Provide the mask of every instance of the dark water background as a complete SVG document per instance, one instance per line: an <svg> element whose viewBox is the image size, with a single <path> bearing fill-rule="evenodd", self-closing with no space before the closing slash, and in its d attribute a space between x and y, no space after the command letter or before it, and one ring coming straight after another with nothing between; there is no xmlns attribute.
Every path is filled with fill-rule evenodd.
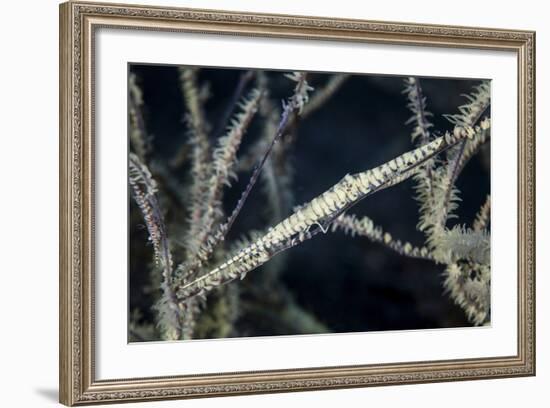
<svg viewBox="0 0 550 408"><path fill-rule="evenodd" d="M428 261L406 258L364 238L354 237L337 232L318 236L288 251L286 263L280 278L295 302L314 316L332 332L437 328L469 326L463 312L442 291L442 267ZM287 158L293 169L292 189L295 205L308 201L332 186L346 174L366 170L389 160L413 147L409 137L413 126L404 124L411 115L406 106L406 97L403 93L403 77L361 75L350 77L329 102L300 124L291 153ZM157 159L168 160L185 137L185 128L182 122L184 108L176 66L132 65L129 69L136 74L144 96L144 111L148 133L153 135L153 152ZM347 213L368 216L397 238L419 245L423 245L423 234L417 231L418 205L414 198L413 181L409 180L365 199ZM421 82L435 129L441 133L453 127L441 114L457 112L457 107L466 101L462 94L470 92L478 80L422 78ZM457 181L463 201L458 211L459 218L448 224L470 224L490 189L489 164L489 147L487 143L482 152L470 161ZM140 309L145 320L152 320L152 294L143 290L149 277L144 259L150 258L151 249L145 245L144 231L134 225L130 233L130 310ZM242 71L234 69L210 69L201 70L199 81L210 81L212 95L205 107L208 121L217 124L231 97ZM240 215L229 240L253 228L267 227L264 211L265 197L257 185ZM249 336L293 333L271 327L261 316L255 323L248 323L243 333ZM274 97L279 100L292 94L292 82L282 78L281 72L271 72L270 77L275 85L271 90ZM245 174L225 195L225 204L230 211L248 180ZM258 132L251 131L245 135L244 149L258 137ZM317 73L309 77L314 86L327 80L324 75ZM263 274L261 268L250 274Z"/></svg>

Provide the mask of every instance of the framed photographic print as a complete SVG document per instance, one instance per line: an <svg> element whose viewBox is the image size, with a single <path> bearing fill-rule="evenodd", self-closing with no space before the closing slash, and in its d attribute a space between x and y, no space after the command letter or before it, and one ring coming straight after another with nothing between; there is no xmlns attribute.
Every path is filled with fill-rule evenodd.
<svg viewBox="0 0 550 408"><path fill-rule="evenodd" d="M60 5L60 401L67 405L135 401L535 375L535 299L534 32L128 5L70 2Z"/></svg>

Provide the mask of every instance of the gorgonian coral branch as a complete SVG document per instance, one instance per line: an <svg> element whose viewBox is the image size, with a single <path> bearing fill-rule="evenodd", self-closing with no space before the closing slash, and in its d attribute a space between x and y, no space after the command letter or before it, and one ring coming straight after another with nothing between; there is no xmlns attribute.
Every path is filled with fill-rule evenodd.
<svg viewBox="0 0 550 408"><path fill-rule="evenodd" d="M250 93L239 105L241 112L235 116L228 129L226 135L220 138L216 147L213 152L213 172L210 178L210 187L209 196L216 196L224 185L230 186L230 178L236 179L237 177L234 171L236 161L237 151L241 143L243 136L248 128L257 110L262 94L260 90L254 88Z"/></svg>
<svg viewBox="0 0 550 408"><path fill-rule="evenodd" d="M189 190L190 201L189 216L189 229L187 234L185 240L190 246L191 253L195 253L198 249L197 245L192 244L196 242L196 238L200 231L200 220L203 215L204 211L205 194L208 186L207 181L208 176L212 167L209 160L210 148L200 93L197 76L198 70L194 68L185 68L183 67L179 69L181 87L185 102L186 110L186 122L188 125L189 145L191 149L191 184ZM182 164L181 159L181 149L172 162L172 166L176 168Z"/></svg>
<svg viewBox="0 0 550 408"><path fill-rule="evenodd" d="M255 76L255 71L250 70L243 73L240 77L236 87L234 91L230 101L227 106L218 124L213 132L213 138L216 139L221 136L224 131L227 127L232 114L238 106L237 106L248 84Z"/></svg>
<svg viewBox="0 0 550 408"><path fill-rule="evenodd" d="M412 143L423 144L429 142L431 137L430 130L434 125L427 118L433 115L427 111L426 103L426 99L423 94L419 79L413 77L405 78L405 88L403 92L407 95L408 102L407 106L412 113L412 115L406 123L415 123L411 136ZM436 162L435 164L435 159L426 162L414 176L416 195L416 199L420 204L420 218L425 220L431 217L430 211L434 200L434 175Z"/></svg>
<svg viewBox="0 0 550 408"><path fill-rule="evenodd" d="M206 182L207 187L202 204L202 214L196 234L187 240L188 258L192 263L197 256L200 261L205 261L212 251L212 245L204 246L216 220L223 216L221 197L223 187L232 185L229 180L237 178L234 168L236 163L237 153L243 137L251 122L257 110L262 93L255 89L244 99L240 105L241 112L237 114L228 128L226 135L220 138L217 145L212 154L212 169L209 177Z"/></svg>
<svg viewBox="0 0 550 408"><path fill-rule="evenodd" d="M289 146L287 143L277 143L273 147L269 156L266 161L260 174L263 190L267 199L272 220L275 221L279 220L288 214L292 206L293 196L291 189L292 168L285 154ZM267 149L273 136L277 131L279 119L281 115L280 109L268 96L262 100L260 107L260 114L264 119L264 125L258 142L252 147L251 152L254 157L260 157ZM261 73L258 76L258 84L264 89L269 89L269 83L265 74ZM253 164L246 164L246 160L242 160L250 169Z"/></svg>
<svg viewBox="0 0 550 408"><path fill-rule="evenodd" d="M129 96L128 100L129 116L129 138L132 149L137 156L143 161L149 150L149 143L145 124L142 111L143 103L143 93L137 82L136 74L130 73L129 77L128 86Z"/></svg>
<svg viewBox="0 0 550 408"><path fill-rule="evenodd" d="M443 233L439 239L437 248L433 253L434 257L438 262L447 264L454 263L460 260L467 260L479 264L490 265L490 239L489 234L485 231L477 231L469 229L463 226L457 225Z"/></svg>
<svg viewBox="0 0 550 408"><path fill-rule="evenodd" d="M490 138L490 124L489 119L484 119L479 123L479 127L481 130L476 136L476 137L464 144L464 148L462 154L457 163L456 174L460 174L460 173L464 167L468 162L481 148Z"/></svg>
<svg viewBox="0 0 550 408"><path fill-rule="evenodd" d="M474 222L472 227L474 231L479 231L486 230L488 227L490 222L491 200L490 195L487 195L486 200L476 215Z"/></svg>
<svg viewBox="0 0 550 408"><path fill-rule="evenodd" d="M242 194L234 210L225 224L221 228L223 236L227 234L247 199L261 172L274 146L281 138L293 114L301 112L308 100L308 93L313 89L306 83L306 74L296 72L285 76L290 79L296 82L293 95L288 100L283 102L283 109L280 120L275 133L270 143L261 159L254 169L249 182Z"/></svg>
<svg viewBox="0 0 550 408"><path fill-rule="evenodd" d="M308 93L313 89L306 83L306 73L295 73L284 75L296 83L293 95L285 101L283 101L283 109L279 124L271 142L261 159L254 169L247 185L236 205L233 211L224 224L220 224L217 230L208 236L206 242L197 251L201 256L185 263L178 267L178 273L184 283L189 276L195 275L197 269L202 265L203 259L207 257L213 250L219 242L224 240L226 235L231 228L236 218L240 212L258 178L260 173L266 162L276 142L281 138L290 118L292 114L300 112L303 108L308 99Z"/></svg>
<svg viewBox="0 0 550 408"><path fill-rule="evenodd" d="M220 237L211 235L214 223L223 216L223 211L221 198L224 185L230 185L230 178L237 178L234 169L236 163L237 153L243 137L251 122L256 112L262 95L260 91L255 89L239 105L240 111L235 117L227 129L227 133L219 139L217 145L212 153L212 163L210 176L205 181L206 190L201 203L201 216L198 222L191 229L193 234L186 239L187 258L186 262L178 267L176 271L179 279L185 280L196 274L203 262L207 261ZM192 338L197 318L201 310L200 300L195 298L180 302L179 307L183 312L183 319L181 323L181 334L184 339Z"/></svg>
<svg viewBox="0 0 550 408"><path fill-rule="evenodd" d="M173 263L162 213L156 197L157 188L156 183L147 167L141 162L136 154L130 152L129 159L129 182L133 197L141 212L147 228L150 240L153 246L155 262L161 267L163 277L161 286L163 295L156 306L159 313L159 324L166 338L171 340L179 337L179 314L174 293L172 289L172 275Z"/></svg>
<svg viewBox="0 0 550 408"><path fill-rule="evenodd" d="M430 130L434 125L428 120L428 116L433 116L431 112L427 111L426 104L426 99L423 95L422 89L419 80L414 77L405 78L405 88L403 92L407 95L408 102L407 107L413 114L405 124L415 123L411 137L413 142L418 141L421 145L430 142Z"/></svg>
<svg viewBox="0 0 550 408"><path fill-rule="evenodd" d="M321 108L327 101L331 99L334 95L341 87L350 76L349 74L339 74L335 75L332 75L324 86L320 87L316 87L316 91L312 94L308 104L304 108L301 117L305 118L309 116L314 112Z"/></svg>
<svg viewBox="0 0 550 408"><path fill-rule="evenodd" d="M480 85L476 86L470 94L464 95L468 102L458 108L459 112L460 113L444 115L445 118L455 126L466 127L471 127L476 124L490 105L491 92L490 81L482 81Z"/></svg>
<svg viewBox="0 0 550 408"><path fill-rule="evenodd" d="M293 197L290 187L292 170L289 162L285 157L288 147L288 143L275 143L260 173L262 189L266 196L272 220L278 220L287 215L292 205ZM269 96L269 81L264 72L258 72L257 77L258 86L265 91L265 97L263 97L259 107L259 115L264 119L260 137L241 157L237 166L239 173L251 170L258 161L265 153L271 143L274 134L276 134L281 114L279 106L274 103Z"/></svg>
<svg viewBox="0 0 550 408"><path fill-rule="evenodd" d="M281 115L278 108L272 104L269 98L264 98L262 105L262 114L266 119L266 125L264 129L272 128L273 130L264 132L265 136L258 139L258 142L251 147L239 163L239 171L248 171L257 163L256 158L266 151L267 146L271 143L275 128L278 126L278 120ZM283 132L284 133L296 126L298 119L304 119L322 107L340 88L351 75L346 74L338 74L330 77L326 84L312 92L300 115L291 115ZM263 73L258 73L258 82L261 83L263 88L267 88L267 79ZM310 87L308 92L314 89ZM284 150L280 146L279 151ZM276 155L274 150L273 155ZM273 148L277 148L277 145Z"/></svg>
<svg viewBox="0 0 550 408"><path fill-rule="evenodd" d="M376 168L352 175L348 174L334 186L308 203L296 209L293 214L272 228L264 235L248 247L240 251L219 266L188 283L184 283L177 291L178 297L182 299L205 294L213 289L238 277L242 278L250 271L265 263L276 254L301 242L320 232L326 232L332 221L349 208L367 196L396 184L412 176L418 167L427 160L471 135L467 129L459 129L452 134L448 133L423 146L402 155Z"/></svg>
<svg viewBox="0 0 550 408"><path fill-rule="evenodd" d="M170 281L170 269L172 265L165 228L163 220L156 196L157 186L148 169L139 159L136 154L130 152L129 159L129 182L134 199L141 211L149 234L149 238L153 246L155 259L163 268L166 280Z"/></svg>
<svg viewBox="0 0 550 408"><path fill-rule="evenodd" d="M433 173L432 194L421 196L421 205L418 229L425 232L427 236L427 243L430 250L434 250L437 245L439 237L445 230L446 221L451 218L458 205L459 200L458 191L451 180L453 173L448 167L453 165L451 161L447 166L440 166L434 169ZM490 121L486 118L480 126L471 127L465 128L455 127L455 130L460 129L469 133L469 137L466 141L473 140L490 127ZM465 143L462 140L461 144Z"/></svg>
<svg viewBox="0 0 550 408"><path fill-rule="evenodd" d="M342 214L332 222L332 232L340 230L352 236L363 236L374 242L381 244L396 252L401 255L415 258L431 260L433 259L430 254L428 248L424 247L417 247L408 242L403 242L398 239L394 239L390 233L385 231L379 226L375 225L370 218L365 216L358 218L354 215Z"/></svg>
<svg viewBox="0 0 550 408"><path fill-rule="evenodd" d="M195 68L183 67L179 69L179 77L186 110L186 119L196 140L194 143L196 154L203 160L203 164L207 163L209 148L209 144L207 132L207 123L204 116L203 107L203 98L202 93L198 83L198 74L199 70ZM183 163L184 154L182 149L176 153L172 161L172 167L177 168Z"/></svg>
<svg viewBox="0 0 550 408"><path fill-rule="evenodd" d="M179 339L183 339L184 340L193 338L195 327L196 327L197 319L201 312L201 307L205 300L198 297L193 297L195 298L186 299L178 303L178 308L181 312L180 329L180 335Z"/></svg>
<svg viewBox="0 0 550 408"><path fill-rule="evenodd" d="M474 264L467 262L450 263L446 268L444 285L446 290L454 301L458 305L464 310L469 320L476 325L481 325L489 320L490 308L490 269L483 265Z"/></svg>
<svg viewBox="0 0 550 408"><path fill-rule="evenodd" d="M479 86L475 87L473 92L464 96L468 99L468 103L459 107L459 113L451 115L444 115L450 122L456 126L468 128L472 128L475 126L476 134L471 140L485 136L486 132L489 128L489 119L485 119L478 127L476 125L486 111L489 107L491 98L489 81L483 81ZM446 187L445 202L443 207L444 211L441 215L439 222L444 226L448 218L453 213L453 198L457 197L454 185L462 167L464 153L468 150L468 141L462 141L456 148L449 151L447 157L448 161L447 170L447 179L448 183Z"/></svg>

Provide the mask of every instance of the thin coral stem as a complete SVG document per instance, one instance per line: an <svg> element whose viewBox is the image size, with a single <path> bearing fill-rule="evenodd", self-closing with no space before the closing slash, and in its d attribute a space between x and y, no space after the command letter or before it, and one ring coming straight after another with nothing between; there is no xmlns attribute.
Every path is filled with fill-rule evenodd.
<svg viewBox="0 0 550 408"><path fill-rule="evenodd" d="M243 94L245 89L248 84L255 76L255 71L250 70L243 73L240 77L236 87L230 100L225 110L221 119L219 120L218 124L212 134L214 140L218 139L222 134L226 128L232 115L235 110L237 105Z"/></svg>
<svg viewBox="0 0 550 408"><path fill-rule="evenodd" d="M337 92L350 76L349 74L338 74L330 77L326 84L321 88L317 89L312 95L310 100L304 109L301 115L302 118L307 118L313 113L321 108L324 104L330 100L333 95Z"/></svg>
<svg viewBox="0 0 550 408"><path fill-rule="evenodd" d="M139 159L137 155L130 153L129 158L129 182L133 196L140 209L148 231L150 240L153 245L155 256L155 261L162 267L162 281L161 286L163 293L163 297L160 303L159 311L163 317L162 319L165 332L170 333L168 337L173 337L175 333L179 333L180 327L179 328L180 317L177 305L175 294L172 288L172 273L173 265L171 253L163 217L156 195L156 184L151 175L149 170Z"/></svg>
<svg viewBox="0 0 550 408"><path fill-rule="evenodd" d="M274 146L282 136L283 130L286 126L288 122L292 108L288 108L283 111L280 124L272 140L261 159L254 168L250 180L242 194L234 210L226 223L226 234L231 228L234 222L241 210L257 180Z"/></svg>
<svg viewBox="0 0 550 408"><path fill-rule="evenodd" d="M250 180L237 203L235 208L223 227L224 232L223 233L224 237L228 233L246 201L260 174L274 146L282 137L292 115L300 110L303 105L295 101L296 97L296 93L285 105L276 131L271 141L259 162L255 166L251 176ZM306 76L305 74L298 74L300 75L297 81L296 89L300 89L305 86Z"/></svg>
<svg viewBox="0 0 550 408"><path fill-rule="evenodd" d="M149 150L147 132L142 110L143 100L142 90L137 83L137 79L135 74L130 74L128 83L129 91L128 106L129 104L130 130L130 142L134 152L143 161Z"/></svg>
<svg viewBox="0 0 550 408"><path fill-rule="evenodd" d="M300 121L306 118L319 109L336 93L349 77L351 75L345 74L332 75L325 86L317 90L313 93L300 115L292 114L289 118L283 133L288 135L285 138L285 147L280 150L284 151L290 143L291 144L294 138L289 136L295 133ZM240 172L247 171L254 168L257 163L256 158L267 149L266 145L272 141L271 132L268 138L262 138L246 152L244 156L239 162L238 169ZM277 108L273 106L271 102L267 99L263 102L266 106L263 115L267 117Z"/></svg>
<svg viewBox="0 0 550 408"><path fill-rule="evenodd" d="M221 198L224 185L230 185L230 177L236 177L233 169L235 165L238 150L241 144L243 137L255 115L263 92L254 89L241 105L242 112L236 115L232 124L228 129L226 135L218 140L218 144L212 155L213 166L210 176L207 180L207 187L201 207L202 216L196 233L187 241L190 262L193 263L195 256L202 262L208 258L214 248L212 243L206 244L212 231L212 226L223 214Z"/></svg>
<svg viewBox="0 0 550 408"><path fill-rule="evenodd" d="M182 93L185 101L186 109L186 120L192 131L193 143L193 148L195 160L202 160L202 165L206 164L210 147L207 132L207 125L205 120L198 82L198 69L183 67L179 69L179 75ZM183 163L185 159L187 149L184 143L176 153L171 161L171 167L175 169L179 168ZM194 163L195 166L201 166L201 164Z"/></svg>
<svg viewBox="0 0 550 408"><path fill-rule="evenodd" d="M358 218L354 215L350 215L342 214L332 222L332 231L341 230L353 236L363 236L396 252L401 255L419 259L430 260L434 260L430 254L428 248L424 247L418 247L414 246L410 243L395 239L389 233L384 231L380 226L376 226L369 217L364 217Z"/></svg>
<svg viewBox="0 0 550 408"><path fill-rule="evenodd" d="M429 128L431 124L427 121L424 98L422 88L418 77L415 82L415 86L418 94L419 124L422 128L423 132L421 137L420 144L424 144L430 142L430 135Z"/></svg>
<svg viewBox="0 0 550 408"><path fill-rule="evenodd" d="M464 140L459 143L457 152L449 162L448 169L450 175L448 183L446 187L445 202L444 206L445 210L445 215L441 221L442 225L446 224L449 211L448 210L451 198L453 188L462 168L460 165L464 153L466 149L466 145L470 140ZM483 103L478 112L472 117L467 120L466 126L474 127L482 117L485 112L490 108L490 98L487 98Z"/></svg>
<svg viewBox="0 0 550 408"><path fill-rule="evenodd" d="M413 115L406 123L415 122L415 126L411 137L413 142L418 139L417 145L427 144L431 139L430 129L434 125L426 118L432 113L427 111L426 106L426 102L419 79L415 77L410 77L405 80L406 87L404 91L407 95L409 102L407 106ZM424 167L425 177L419 174L418 185L418 189L426 189L429 197L433 199L434 194L433 189L434 178L433 171L433 161L427 163Z"/></svg>
<svg viewBox="0 0 550 408"><path fill-rule="evenodd" d="M177 268L180 279L184 282L193 277L197 274L197 270L212 252L219 242L223 241L243 207L263 168L274 146L284 133L292 114L300 113L308 99L308 93L312 88L306 83L306 73L294 73L286 77L288 77L296 83L293 94L287 101L283 102L283 111L278 126L270 143L260 161L255 167L248 183L231 214L226 222L220 225L216 231L207 237L203 245L194 251L194 256L186 262ZM189 241L193 243L193 238Z"/></svg>
<svg viewBox="0 0 550 408"><path fill-rule="evenodd" d="M487 228L490 222L491 203L491 199L490 195L487 195L486 200L478 212L476 216L475 220L473 224L473 231L479 231L483 230Z"/></svg>
<svg viewBox="0 0 550 408"><path fill-rule="evenodd" d="M458 168L457 172L459 176L463 169L469 161L485 144L490 138L490 132L484 131L476 138L465 145L465 148L458 162ZM486 122L481 122L481 126L484 127Z"/></svg>

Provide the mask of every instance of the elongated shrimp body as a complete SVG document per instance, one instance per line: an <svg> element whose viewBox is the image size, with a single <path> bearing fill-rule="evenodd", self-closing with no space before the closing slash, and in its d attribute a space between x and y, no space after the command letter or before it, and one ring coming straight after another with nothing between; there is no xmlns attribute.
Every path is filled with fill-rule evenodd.
<svg viewBox="0 0 550 408"><path fill-rule="evenodd" d="M375 191L392 186L412 176L415 172L417 167L437 154L460 141L473 136L473 129L456 127L453 133L448 133L414 150L405 153L390 161L372 169L352 175L348 174L331 188L304 205L295 209L293 214L268 230L267 233L245 248L239 251L214 269L190 282L181 286L177 292L178 298L187 298L192 296L205 294L221 284L226 283L240 277L242 279L247 273L268 261L271 257L282 249L292 246L304 240L312 227L319 226L323 232L330 222L349 207Z"/></svg>

